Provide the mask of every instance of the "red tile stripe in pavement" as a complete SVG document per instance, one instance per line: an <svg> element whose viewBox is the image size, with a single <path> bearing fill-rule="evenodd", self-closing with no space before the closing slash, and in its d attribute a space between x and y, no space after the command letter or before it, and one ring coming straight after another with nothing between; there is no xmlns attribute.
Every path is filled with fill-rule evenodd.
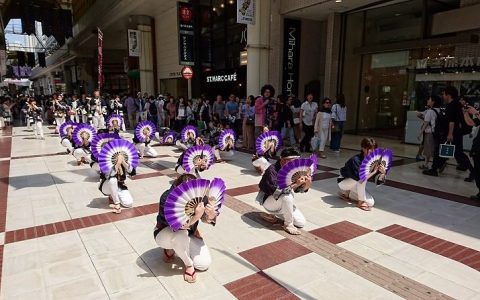
<svg viewBox="0 0 480 300"><path fill-rule="evenodd" d="M158 203L151 204L123 210L121 214L114 214L110 212L101 214L95 215L64 221L42 225L6 232L5 239L5 244L17 242L24 240L32 239L55 234L104 224L156 213L158 212Z"/></svg>
<svg viewBox="0 0 480 300"><path fill-rule="evenodd" d="M224 285L224 287L238 299L242 300L259 299L300 299L263 272L259 272Z"/></svg>
<svg viewBox="0 0 480 300"><path fill-rule="evenodd" d="M0 161L0 232L5 232L6 217L7 201L8 197L9 175L10 160L6 160L4 161Z"/></svg>
<svg viewBox="0 0 480 300"><path fill-rule="evenodd" d="M387 180L385 185L396 188L417 193L439 198L459 203L480 207L480 202L457 194L454 194L432 189L400 182L397 181Z"/></svg>
<svg viewBox="0 0 480 300"><path fill-rule="evenodd" d="M274 266L291 260L312 252L304 247L288 239L283 239L278 241L277 241L253 248L239 253L239 255L248 261L260 270L264 270Z"/></svg>
<svg viewBox="0 0 480 300"><path fill-rule="evenodd" d="M0 158L6 158L10 157L11 147L11 141L12 141L11 137L7 137L5 138L1 138L0 141Z"/></svg>
<svg viewBox="0 0 480 300"><path fill-rule="evenodd" d="M334 244L338 244L371 232L371 230L347 221L342 221L337 223L320 228L310 231L313 234L317 236Z"/></svg>
<svg viewBox="0 0 480 300"><path fill-rule="evenodd" d="M395 224L378 230L378 232L401 241L405 242L423 249L443 256L459 262L479 271L480 271L480 251L463 246L455 243L432 236L400 225Z"/></svg>

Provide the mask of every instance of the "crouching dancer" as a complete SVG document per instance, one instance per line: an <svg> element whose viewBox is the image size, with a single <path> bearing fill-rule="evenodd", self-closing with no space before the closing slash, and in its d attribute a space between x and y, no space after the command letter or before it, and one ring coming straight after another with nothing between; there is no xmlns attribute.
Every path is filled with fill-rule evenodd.
<svg viewBox="0 0 480 300"><path fill-rule="evenodd" d="M294 184L287 188L279 190L277 182L278 173L282 166L283 166L290 161L300 157L300 153L293 148L286 148L281 152L280 160L266 169L259 184L260 191L257 197L257 201L269 212L274 215L270 215L264 216L264 219L272 223L276 221L276 216L284 220L284 230L293 235L297 235L301 232L296 228L304 228L306 221L304 216L299 209L294 206L294 192L301 187L306 193L311 185L311 176L301 176Z"/></svg>

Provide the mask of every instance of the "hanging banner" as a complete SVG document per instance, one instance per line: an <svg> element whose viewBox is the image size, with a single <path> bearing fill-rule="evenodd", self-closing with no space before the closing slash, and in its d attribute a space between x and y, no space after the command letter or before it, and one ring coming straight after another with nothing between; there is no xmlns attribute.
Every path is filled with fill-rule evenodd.
<svg viewBox="0 0 480 300"><path fill-rule="evenodd" d="M193 66L195 62L194 51L194 21L192 4L181 2L177 2L178 20L179 44L179 64Z"/></svg>
<svg viewBox="0 0 480 300"><path fill-rule="evenodd" d="M284 22L284 40L283 63L283 70L282 91L285 96L298 95L299 81L299 71L300 49L301 27L301 20L285 19Z"/></svg>
<svg viewBox="0 0 480 300"><path fill-rule="evenodd" d="M136 30L133 30L129 29L128 32L128 42L129 56L132 57L139 57L140 55L140 31Z"/></svg>
<svg viewBox="0 0 480 300"><path fill-rule="evenodd" d="M98 33L97 47L98 57L98 87L100 90L103 84L103 35L102 31L98 28L97 27Z"/></svg>
<svg viewBox="0 0 480 300"><path fill-rule="evenodd" d="M237 23L255 25L256 2L255 0L254 0L237 0Z"/></svg>

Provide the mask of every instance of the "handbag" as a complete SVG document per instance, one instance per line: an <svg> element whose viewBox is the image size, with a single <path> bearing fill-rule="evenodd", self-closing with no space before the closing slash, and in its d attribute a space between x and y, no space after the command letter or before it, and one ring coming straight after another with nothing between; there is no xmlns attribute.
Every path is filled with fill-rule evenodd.
<svg viewBox="0 0 480 300"><path fill-rule="evenodd" d="M454 145L449 142L444 142L446 143L440 144L439 149L439 157L446 158L452 158L454 157L455 149L455 145Z"/></svg>
<svg viewBox="0 0 480 300"><path fill-rule="evenodd" d="M246 121L246 125L254 125L255 121L255 117L253 116L249 116L251 117L247 117Z"/></svg>
<svg viewBox="0 0 480 300"><path fill-rule="evenodd" d="M332 123L331 130L332 133L340 132L340 129L338 125L337 127L336 121L332 119Z"/></svg>
<svg viewBox="0 0 480 300"><path fill-rule="evenodd" d="M311 138L311 146L312 150L318 151L317 150L319 149L321 140L320 138L321 137L315 136Z"/></svg>

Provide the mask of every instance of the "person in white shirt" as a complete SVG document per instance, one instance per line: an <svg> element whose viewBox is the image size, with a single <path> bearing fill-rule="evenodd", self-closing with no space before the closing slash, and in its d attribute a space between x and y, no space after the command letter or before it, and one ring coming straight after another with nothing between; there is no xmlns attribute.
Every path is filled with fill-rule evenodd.
<svg viewBox="0 0 480 300"><path fill-rule="evenodd" d="M157 110L157 114L158 124L160 127L164 127L165 125L165 113L164 109L165 99L163 96L164 95L159 95L159 97L157 101L156 100Z"/></svg>
<svg viewBox="0 0 480 300"><path fill-rule="evenodd" d="M425 156L425 160L424 164L420 165L420 168L425 170L430 169L428 165L430 161L434 154L435 148L435 142L433 134L435 130L436 121L437 117L440 112L440 106L442 102L439 96L432 95L427 101L427 105L428 109L424 113L423 123L420 130L418 137L420 141L423 135L423 143L424 145L423 152Z"/></svg>
<svg viewBox="0 0 480 300"><path fill-rule="evenodd" d="M313 94L307 94L307 100L301 105L300 118L301 121L300 124L305 134L300 144L300 148L302 152L310 152L310 146L311 140L314 135L314 125L315 119L318 109L318 104L313 101Z"/></svg>

